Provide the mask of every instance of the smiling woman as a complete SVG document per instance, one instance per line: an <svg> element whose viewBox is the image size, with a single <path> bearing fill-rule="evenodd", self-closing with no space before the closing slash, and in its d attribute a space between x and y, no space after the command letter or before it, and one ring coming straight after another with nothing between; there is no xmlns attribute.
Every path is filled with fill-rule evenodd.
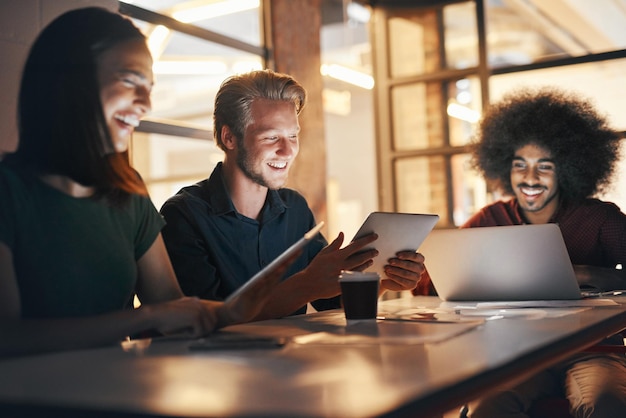
<svg viewBox="0 0 626 418"><path fill-rule="evenodd" d="M132 131L139 125L139 121L151 108L150 95L153 83L152 64L152 59L145 42L140 40L122 43L101 54L97 59L98 71L98 79L101 90L100 94L105 118L110 131L115 153L127 151Z"/></svg>
<svg viewBox="0 0 626 418"><path fill-rule="evenodd" d="M114 148L111 126L113 114L103 115L103 106L108 106L102 99L113 94L110 84L112 80L118 77L119 66L130 64L138 68L150 70L151 60L145 46L145 38L129 20L101 9L92 9L89 16L84 10L66 13L44 29L33 45L24 69L19 94L18 118L19 140L18 150L5 159L28 167L41 173L66 176L83 185L94 187L95 192L106 194L116 189L120 189L128 193L145 193L145 187L129 164L127 154L110 153ZM145 54L130 58L142 42ZM81 14L86 17L82 20L77 19ZM143 58L143 68L138 66ZM100 84L108 87L100 90ZM105 32L114 28L115 32Z"/></svg>
<svg viewBox="0 0 626 418"><path fill-rule="evenodd" d="M0 162L0 336L0 356L111 344L145 331L196 337L207 334L217 327L251 319L258 313L267 297L260 292L242 297L235 303L208 302L184 296L177 282L160 233L164 222L147 195L144 183L129 163L127 152L130 137L139 121L151 108L150 95L153 83L152 60L143 35L127 18L100 8L86 8L67 12L45 28L33 45L24 70L19 97L19 142L17 151ZM269 276L267 285L277 281L292 260L288 260ZM143 305L133 310L131 303L136 293Z"/></svg>

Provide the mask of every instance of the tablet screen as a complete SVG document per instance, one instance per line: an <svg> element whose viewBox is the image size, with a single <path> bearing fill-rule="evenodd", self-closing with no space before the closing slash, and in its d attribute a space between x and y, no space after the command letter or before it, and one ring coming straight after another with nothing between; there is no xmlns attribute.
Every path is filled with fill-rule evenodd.
<svg viewBox="0 0 626 418"><path fill-rule="evenodd" d="M390 212L372 212L367 218L355 235L354 239L373 233L377 233L379 237L376 241L369 245L366 249L374 248L379 251L379 255L373 259L374 264L364 271L378 272L382 278L385 278L383 268L388 263L388 259L393 258L397 252L405 250L416 251L433 228L440 218L435 214L394 213Z"/></svg>

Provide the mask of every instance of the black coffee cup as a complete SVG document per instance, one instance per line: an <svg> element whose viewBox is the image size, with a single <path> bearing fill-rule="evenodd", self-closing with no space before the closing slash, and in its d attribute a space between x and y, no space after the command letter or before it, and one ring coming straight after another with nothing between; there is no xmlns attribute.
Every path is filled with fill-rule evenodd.
<svg viewBox="0 0 626 418"><path fill-rule="evenodd" d="M342 293L342 301L346 319L349 323L354 320L360 320L375 319L377 315L377 308L379 292L380 277L377 273L369 272L343 271L339 277L339 281Z"/></svg>

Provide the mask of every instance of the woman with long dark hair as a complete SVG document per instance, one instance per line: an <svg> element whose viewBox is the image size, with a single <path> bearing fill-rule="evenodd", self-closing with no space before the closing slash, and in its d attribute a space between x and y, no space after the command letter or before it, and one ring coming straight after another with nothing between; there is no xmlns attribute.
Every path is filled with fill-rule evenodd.
<svg viewBox="0 0 626 418"><path fill-rule="evenodd" d="M193 337L205 335L217 327L251 319L260 309L269 291L269 287L228 305L184 296L177 282L161 237L164 222L149 199L144 183L129 163L127 152L131 135L141 119L151 108L150 95L153 83L152 60L144 37L128 18L101 8L84 8L65 13L44 29L32 47L24 69L19 96L19 142L17 151L6 156L0 164L0 336L0 355L85 347L113 343L131 335L151 330L164 334L181 333ZM142 306L133 310L132 303L136 294ZM284 269L275 273L277 282Z"/></svg>

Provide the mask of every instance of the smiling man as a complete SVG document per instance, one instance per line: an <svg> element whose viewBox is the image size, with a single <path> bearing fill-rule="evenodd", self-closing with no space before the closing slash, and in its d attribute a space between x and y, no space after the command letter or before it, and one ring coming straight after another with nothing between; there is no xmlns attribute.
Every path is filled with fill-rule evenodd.
<svg viewBox="0 0 626 418"><path fill-rule="evenodd" d="M581 285L595 286L605 290L626 289L626 270L615 267L626 263L626 217L615 204L593 198L608 187L620 156L620 136L593 107L590 102L559 90L545 88L540 90L521 90L508 95L489 109L481 122L474 148L474 165L494 187L511 199L503 199L483 208L466 222L463 227L558 223Z"/></svg>
<svg viewBox="0 0 626 418"><path fill-rule="evenodd" d="M161 211L167 223L163 233L167 248L182 289L187 295L216 300L224 300L256 273L304 235L316 222L304 197L294 190L283 187L299 150L299 115L306 101L306 93L303 87L290 76L268 70L240 74L224 81L215 97L214 120L214 134L217 145L224 151L224 161L217 165L208 179L184 188L164 204ZM341 270L361 270L370 265L377 252L373 250L362 251L364 247L375 240L376 236L364 237L341 248L345 237L341 234L330 244L322 237L309 244L272 295L258 319L277 317L304 312L309 301L318 310L340 307L338 277ZM395 290L414 289L424 270L423 257L418 253L402 252L390 261L381 287Z"/></svg>
<svg viewBox="0 0 626 418"><path fill-rule="evenodd" d="M466 222L463 227L558 223L560 227L580 284L604 290L626 289L626 270L620 268L626 263L626 216L615 204L593 198L609 184L619 157L620 137L588 101L556 89L546 88L538 90L519 90L508 95L488 109L480 125L474 149L474 166L508 198L497 201L483 208ZM470 417L527 416L526 412L537 399L565 393L570 403L570 412L577 417L607 417L626 416L626 362L623 355L609 354L580 354L551 369L537 375L517 387L476 402L471 406Z"/></svg>
<svg viewBox="0 0 626 418"><path fill-rule="evenodd" d="M511 168L511 183L514 187L519 206L529 223L535 224L540 223L548 223L558 207L558 182L556 177L555 166L550 152L534 144L528 144L517 150L514 155Z"/></svg>

